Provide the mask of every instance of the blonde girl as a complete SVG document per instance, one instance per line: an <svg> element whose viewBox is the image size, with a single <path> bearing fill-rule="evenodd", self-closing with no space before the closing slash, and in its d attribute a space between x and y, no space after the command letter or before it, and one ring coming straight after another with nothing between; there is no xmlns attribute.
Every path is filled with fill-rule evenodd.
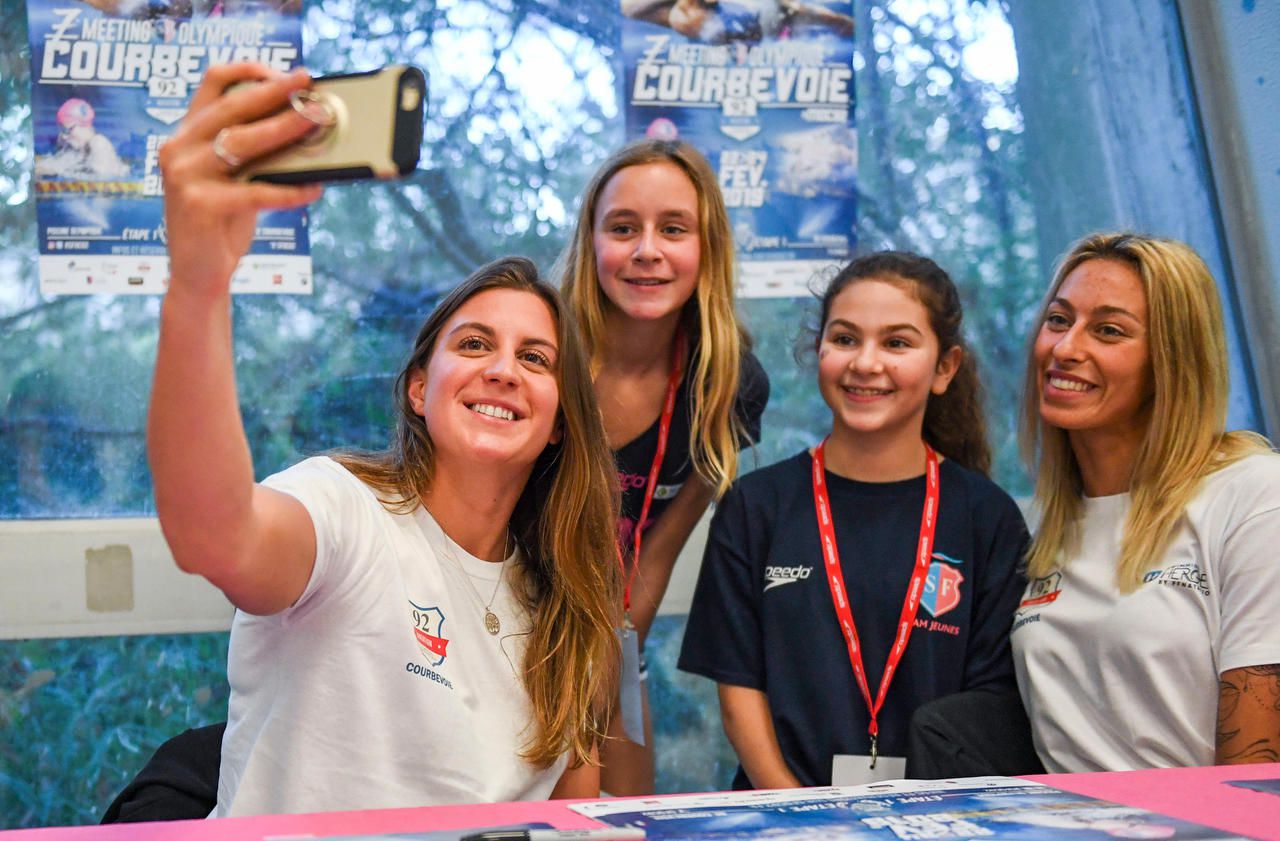
<svg viewBox="0 0 1280 841"><path fill-rule="evenodd" d="M760 418L768 398L768 381L737 318L734 301L734 254L728 217L714 172L695 148L678 141L640 140L620 150L600 167L585 190L574 235L560 262L561 289L576 317L590 356L606 433L615 457L623 496L618 535L626 577L625 611L641 648L669 581L677 555L711 500L723 494L738 472L739 450L760 438ZM644 794L653 789L652 729L645 699L643 744L619 737L604 749L604 788L614 794ZM613 736L623 735L620 720Z"/></svg>

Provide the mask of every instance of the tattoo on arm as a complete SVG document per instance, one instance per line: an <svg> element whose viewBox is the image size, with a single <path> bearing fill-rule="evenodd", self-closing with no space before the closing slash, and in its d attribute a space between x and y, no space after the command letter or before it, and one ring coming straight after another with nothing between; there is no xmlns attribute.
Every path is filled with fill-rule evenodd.
<svg viewBox="0 0 1280 841"><path fill-rule="evenodd" d="M1228 670L1220 676L1215 762L1219 764L1230 764L1280 761L1280 663Z"/></svg>

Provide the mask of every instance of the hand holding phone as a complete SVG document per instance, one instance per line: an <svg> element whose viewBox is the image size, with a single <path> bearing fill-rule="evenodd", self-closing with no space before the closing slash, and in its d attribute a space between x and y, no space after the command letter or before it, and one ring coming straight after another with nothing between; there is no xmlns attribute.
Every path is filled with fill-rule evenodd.
<svg viewBox="0 0 1280 841"><path fill-rule="evenodd" d="M415 170L419 159L427 91L425 74L417 68L405 65L389 65L374 71L316 78L308 91L295 92L290 105L317 125L301 142L247 163L238 172L240 178L286 184L401 177Z"/></svg>

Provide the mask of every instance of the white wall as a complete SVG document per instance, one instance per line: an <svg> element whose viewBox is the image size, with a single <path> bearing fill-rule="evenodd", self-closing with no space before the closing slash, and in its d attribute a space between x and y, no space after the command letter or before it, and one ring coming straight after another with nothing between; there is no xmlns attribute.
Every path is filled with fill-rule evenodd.
<svg viewBox="0 0 1280 841"><path fill-rule="evenodd" d="M40 520L0 522L0 639L150 634L229 630L233 609L220 592L201 578L178 571L154 518L106 520ZM687 614L709 522L709 514L700 522L679 558L661 614Z"/></svg>
<svg viewBox="0 0 1280 841"><path fill-rule="evenodd" d="M177 570L154 518L104 520L36 520L0 522L0 638L23 638L178 633L229 629L233 609L220 592L200 578Z"/></svg>

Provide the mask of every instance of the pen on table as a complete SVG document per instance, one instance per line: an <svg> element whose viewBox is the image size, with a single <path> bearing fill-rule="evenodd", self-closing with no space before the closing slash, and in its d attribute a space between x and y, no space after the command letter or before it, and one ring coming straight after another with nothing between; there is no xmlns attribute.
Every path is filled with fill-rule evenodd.
<svg viewBox="0 0 1280 841"><path fill-rule="evenodd" d="M621 827L607 827L603 828L568 830L545 829L493 830L463 836L461 841L644 841L645 833L644 829Z"/></svg>

